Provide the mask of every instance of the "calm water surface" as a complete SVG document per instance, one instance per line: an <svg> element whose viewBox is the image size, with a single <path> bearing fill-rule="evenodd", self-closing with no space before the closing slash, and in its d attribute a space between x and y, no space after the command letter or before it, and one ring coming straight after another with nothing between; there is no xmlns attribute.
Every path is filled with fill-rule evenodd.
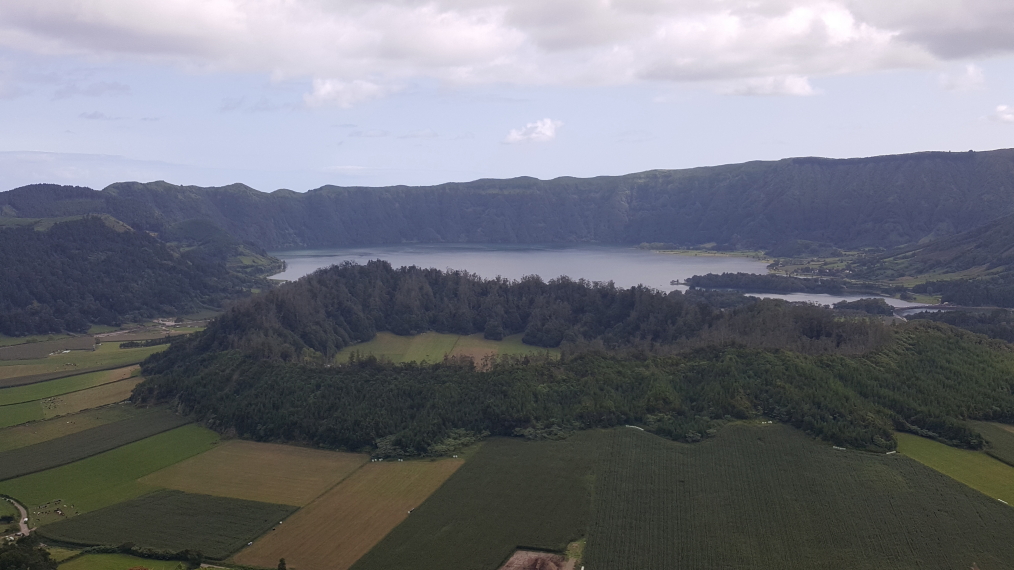
<svg viewBox="0 0 1014 570"><path fill-rule="evenodd" d="M535 274L546 280L565 275L574 279L583 278L592 281L613 281L618 287L629 287L640 284L665 291L681 288L670 284L672 280L682 281L692 276L710 273L739 272L761 274L767 273L766 262L744 257L660 253L621 246L552 246L485 244L413 244L351 248L282 251L271 253L288 264L286 271L273 277L278 279L295 280L318 269L347 261L363 264L372 259L386 260L396 267L411 265L429 268L465 270L485 278L504 277L512 280ZM829 304L842 300L853 300L860 297L807 294L799 293L786 295L757 295L794 301L808 301ZM886 298L888 303L897 306L913 306L917 304Z"/></svg>

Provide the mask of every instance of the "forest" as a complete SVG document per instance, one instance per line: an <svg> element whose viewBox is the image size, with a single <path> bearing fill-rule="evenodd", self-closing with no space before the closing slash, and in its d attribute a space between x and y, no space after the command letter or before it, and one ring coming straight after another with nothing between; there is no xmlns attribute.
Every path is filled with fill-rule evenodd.
<svg viewBox="0 0 1014 570"><path fill-rule="evenodd" d="M15 336L69 331L84 333L94 324L112 325L159 316L188 314L208 307L219 307L223 301L247 295L251 289L269 286L263 277L231 271L221 256L221 246L211 253L196 244L183 252L142 231L136 231L107 216L89 216L58 223L41 231L32 226L0 228L0 331L0 335Z"/></svg>
<svg viewBox="0 0 1014 570"><path fill-rule="evenodd" d="M727 289L747 292L770 293L791 293L800 292L838 295L846 292L846 284L842 279L834 278L802 278L771 274L728 273L691 276L686 281L686 285L693 289Z"/></svg>
<svg viewBox="0 0 1014 570"><path fill-rule="evenodd" d="M938 323L916 323L894 326L851 306L844 311L774 300L749 300L724 310L710 304L708 298L566 280L483 280L467 273L392 267L382 261L363 266L348 264L325 269L234 306L202 332L176 342L143 364L145 380L134 393L136 403L169 402L220 429L258 440L299 442L350 450L370 449L387 456L425 455L486 434L554 437L579 429L636 423L657 434L683 441L700 441L732 419L766 416L788 423L837 445L886 450L894 448L893 429L909 431L965 447L981 448L982 439L966 419L1014 421L1014 356L1009 345ZM507 357L479 363L465 360L397 365L354 354L346 363L333 358L338 349L369 339L382 330L404 335L430 330L468 334L482 332L491 338L520 331L529 345L562 347L562 358Z"/></svg>
<svg viewBox="0 0 1014 570"><path fill-rule="evenodd" d="M764 248L792 255L870 246L889 248L964 232L1014 212L1014 150L967 153L932 152L854 159L796 158L681 170L656 170L626 175L582 179L566 177L543 181L532 178L488 179L423 187L366 188L325 186L302 193L282 189L267 194L240 184L211 188L175 185L163 182L114 184L100 191L73 186L35 185L0 193L0 216L51 217L99 213L109 214L137 228L157 232L185 220L207 219L238 239L270 250L411 242L450 243L667 243L687 246L714 243L720 249ZM800 240L825 245L800 249Z"/></svg>

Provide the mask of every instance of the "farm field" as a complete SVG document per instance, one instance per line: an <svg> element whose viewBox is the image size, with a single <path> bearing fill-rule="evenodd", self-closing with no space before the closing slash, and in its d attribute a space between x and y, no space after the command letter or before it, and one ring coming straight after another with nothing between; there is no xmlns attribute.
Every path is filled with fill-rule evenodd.
<svg viewBox="0 0 1014 570"><path fill-rule="evenodd" d="M59 570L130 570L136 568L144 568L148 570L177 570L181 563L177 561L169 561L145 559L122 554L88 554L67 561L59 565Z"/></svg>
<svg viewBox="0 0 1014 570"><path fill-rule="evenodd" d="M0 517L10 516L15 518L15 521L18 517L19 513L12 503L4 499L0 499ZM6 525L0 524L0 530L6 527Z"/></svg>
<svg viewBox="0 0 1014 570"><path fill-rule="evenodd" d="M260 442L234 440L221 443L210 450L142 478L141 484L195 493L297 506L304 506L338 483L369 460L369 455L344 453Z"/></svg>
<svg viewBox="0 0 1014 570"><path fill-rule="evenodd" d="M298 570L343 570L348 568L403 520L416 515L407 512L417 507L460 467L464 461L458 459L443 459L435 461L372 462L365 465L333 489L295 514L274 532L265 535L233 557L238 564L268 567L276 565L279 558L285 558L289 567Z"/></svg>
<svg viewBox="0 0 1014 570"><path fill-rule="evenodd" d="M79 432L84 430L133 417L145 411L130 405L124 404L101 407L58 418L0 429L0 452L6 451L39 443Z"/></svg>
<svg viewBox="0 0 1014 570"><path fill-rule="evenodd" d="M0 453L0 481L60 466L104 452L189 423L189 419L183 418L165 410L147 410L142 414L118 422L98 426L79 432L36 444Z"/></svg>
<svg viewBox="0 0 1014 570"><path fill-rule="evenodd" d="M564 441L525 441L517 439L495 438L486 441L477 452L424 503L353 566L357 570L397 568L401 570L460 568L495 570L509 558L518 546L538 550L563 551L569 543L584 536L590 516L595 448L603 441L602 431L578 432Z"/></svg>
<svg viewBox="0 0 1014 570"><path fill-rule="evenodd" d="M27 385L4 388L0 389L0 407L13 404L48 398L126 379L138 371L140 366L133 365L127 367L66 377Z"/></svg>
<svg viewBox="0 0 1014 570"><path fill-rule="evenodd" d="M989 444L986 449L986 453L999 460L1009 465L1014 466L1014 426L996 423L984 422L969 422L972 426L980 432Z"/></svg>
<svg viewBox="0 0 1014 570"><path fill-rule="evenodd" d="M471 356L478 364L484 356L491 354L539 354L547 352L559 356L559 350L531 346L521 343L521 334L508 337L501 341L484 340L482 333L469 336L428 332L412 336L401 336L386 332L378 332L375 339L342 349L336 357L338 361L345 361L354 351L364 355L371 355L397 363L416 361L441 362L445 355L456 356Z"/></svg>
<svg viewBox="0 0 1014 570"><path fill-rule="evenodd" d="M594 514L582 563L595 570L673 567L693 569L741 568L782 570L824 568L941 570L972 567L974 562L982 570L1005 569L1014 558L1014 546L1008 534L1014 523L1014 510L904 456L835 450L783 425L732 424L722 429L716 438L694 445L674 443L631 428L611 430L600 441L600 456L596 474Z"/></svg>
<svg viewBox="0 0 1014 570"><path fill-rule="evenodd" d="M296 507L186 493L172 490L161 490L69 519L44 526L37 531L43 537L62 542L85 545L112 545L131 542L140 547L174 551L194 549L213 559L224 559L251 540L276 526L294 511Z"/></svg>
<svg viewBox="0 0 1014 570"><path fill-rule="evenodd" d="M139 483L137 479L212 448L219 440L218 435L207 429L190 424L63 466L1 482L0 493L15 497L28 507L32 526L42 525L81 513L91 511L140 496L154 489L149 486ZM64 515L55 513L56 507L65 511ZM56 498L60 500L59 504L52 503Z"/></svg>
<svg viewBox="0 0 1014 570"><path fill-rule="evenodd" d="M0 347L0 360L22 360L46 358L53 352L67 350L92 350L95 346L95 339L90 336L68 336L37 342L29 342Z"/></svg>
<svg viewBox="0 0 1014 570"><path fill-rule="evenodd" d="M1014 505L1014 468L985 453L970 450L954 448L938 442L907 433L896 433L899 453L907 456L986 495Z"/></svg>
<svg viewBox="0 0 1014 570"><path fill-rule="evenodd" d="M0 387L14 386L49 380L59 377L114 368L118 368L139 363L151 354L165 349L168 345L130 349L119 349L117 343L103 343L93 351L73 351L67 354L60 354L41 359L9 361L0 362Z"/></svg>
<svg viewBox="0 0 1014 570"><path fill-rule="evenodd" d="M133 377L120 381L45 399L0 407L0 429L38 420L54 418L124 401L129 398L133 388L144 379L140 377Z"/></svg>
<svg viewBox="0 0 1014 570"><path fill-rule="evenodd" d="M73 337L69 334L55 334L33 335L18 337L11 337L0 334L0 347L12 346L21 344L42 342L63 339Z"/></svg>

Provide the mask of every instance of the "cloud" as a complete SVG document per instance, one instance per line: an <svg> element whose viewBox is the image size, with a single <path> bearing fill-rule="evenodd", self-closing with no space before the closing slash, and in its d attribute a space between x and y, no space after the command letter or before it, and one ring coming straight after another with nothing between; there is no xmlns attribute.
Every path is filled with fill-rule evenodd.
<svg viewBox="0 0 1014 570"><path fill-rule="evenodd" d="M130 86L117 82L96 82L84 86L74 83L68 84L61 87L54 93L54 99L63 99L78 96L96 97L100 96L122 94L130 92Z"/></svg>
<svg viewBox="0 0 1014 570"><path fill-rule="evenodd" d="M721 90L724 93L732 95L778 95L809 96L819 93L810 84L807 77L787 76L785 77L772 77L748 79Z"/></svg>
<svg viewBox="0 0 1014 570"><path fill-rule="evenodd" d="M262 73L276 80L297 78L313 83L305 98L306 105L348 107L389 95L416 78L435 79L445 84L610 85L644 82L703 83L732 92L798 95L812 93L806 78L904 68L932 68L949 62L1014 53L1014 4L1006 0L689 0L678 1L488 0L176 0L169 2L138 2L134 0L5 0L0 16L0 45L16 51L171 64L203 72L232 71Z"/></svg>
<svg viewBox="0 0 1014 570"><path fill-rule="evenodd" d="M1014 106L1002 105L998 105L995 110L994 114L991 116L996 120L1002 122L1014 123Z"/></svg>
<svg viewBox="0 0 1014 570"><path fill-rule="evenodd" d="M376 129L371 130L359 130L351 132L347 135L351 137L362 138L377 138L386 137L390 134L388 131Z"/></svg>
<svg viewBox="0 0 1014 570"><path fill-rule="evenodd" d="M511 129L504 141L505 143L512 144L526 142L547 142L553 140L556 136L556 131L564 124L560 121L547 118L530 123L519 129Z"/></svg>
<svg viewBox="0 0 1014 570"><path fill-rule="evenodd" d="M974 64L966 64L963 73L953 74L942 74L939 79L940 86L945 90L954 91L970 91L983 89L985 85L985 78L983 70Z"/></svg>
<svg viewBox="0 0 1014 570"><path fill-rule="evenodd" d="M79 115L80 118L89 120L112 121L116 121L121 119L121 117L116 117L107 115L101 112L96 111L94 112L86 112Z"/></svg>
<svg viewBox="0 0 1014 570"><path fill-rule="evenodd" d="M333 104L343 108L349 108L358 103L383 97L396 89L382 86L372 82L363 80L344 81L335 79L314 79L312 92L303 98L308 106L315 107L329 104Z"/></svg>
<svg viewBox="0 0 1014 570"><path fill-rule="evenodd" d="M437 138L438 134L431 130L427 129L425 130L415 131L401 135L399 138L406 139L424 139Z"/></svg>

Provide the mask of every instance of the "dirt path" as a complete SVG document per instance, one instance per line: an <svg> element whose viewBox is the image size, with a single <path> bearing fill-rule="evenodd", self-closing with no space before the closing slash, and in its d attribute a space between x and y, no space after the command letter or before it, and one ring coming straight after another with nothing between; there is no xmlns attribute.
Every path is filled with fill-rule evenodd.
<svg viewBox="0 0 1014 570"><path fill-rule="evenodd" d="M13 504L20 513L19 522L20 531L23 536L28 536L31 532L27 524L28 516L27 509L18 502L13 499L7 498L5 499Z"/></svg>

